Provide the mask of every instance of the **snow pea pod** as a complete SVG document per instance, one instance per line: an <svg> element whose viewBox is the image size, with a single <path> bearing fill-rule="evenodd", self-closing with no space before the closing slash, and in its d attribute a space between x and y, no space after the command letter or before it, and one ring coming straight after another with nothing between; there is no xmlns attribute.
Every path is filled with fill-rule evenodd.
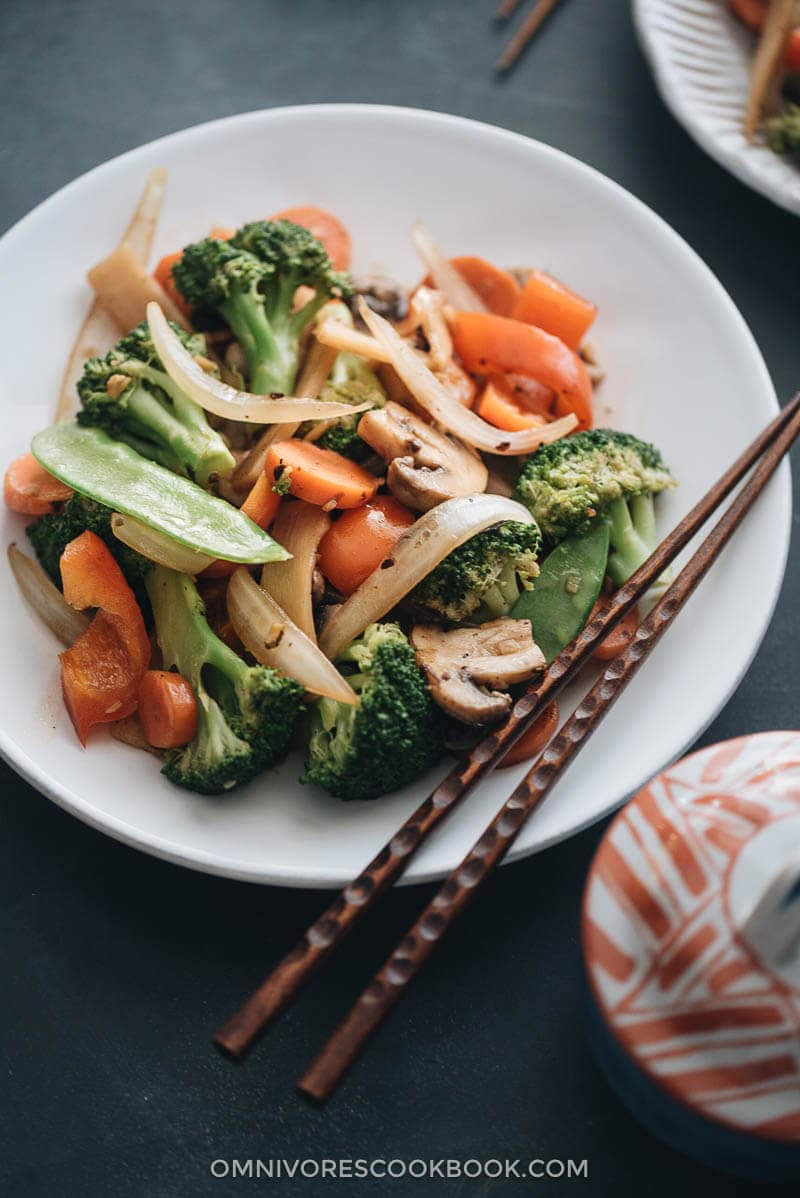
<svg viewBox="0 0 800 1198"><path fill-rule="evenodd" d="M571 642L584 626L597 599L605 575L609 551L609 529L606 521L602 520L582 535L568 538L558 544L543 561L532 591L522 593L509 614L513 617L530 619L535 640L541 649L548 664Z"/></svg>
<svg viewBox="0 0 800 1198"><path fill-rule="evenodd" d="M248 517L232 505L208 493L194 483L141 456L128 446L112 439L99 429L70 423L57 423L37 434L30 445L34 456L49 472L75 490L114 510L136 518L181 543L209 556L244 563L262 563L288 559L290 554Z"/></svg>

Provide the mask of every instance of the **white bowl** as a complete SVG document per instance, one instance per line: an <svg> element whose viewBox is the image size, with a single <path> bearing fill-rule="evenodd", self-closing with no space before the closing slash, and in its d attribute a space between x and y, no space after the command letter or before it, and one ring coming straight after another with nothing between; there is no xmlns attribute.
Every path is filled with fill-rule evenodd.
<svg viewBox="0 0 800 1198"><path fill-rule="evenodd" d="M744 135L743 127L755 41L754 36L732 13L724 0L633 0L634 19L639 37L662 97L674 116L705 151L741 181L793 213L800 214L800 168L774 153L760 138L751 144Z"/></svg>
<svg viewBox="0 0 800 1198"><path fill-rule="evenodd" d="M356 272L381 269L409 283L422 273L407 236L413 220L423 217L448 253L477 253L504 264L544 266L600 305L594 338L608 375L597 398L597 423L612 423L658 443L683 484L660 503L660 527L666 533L776 411L775 395L758 349L729 297L698 257L665 223L617 185L552 148L499 129L444 115L392 108L339 105L290 108L248 114L192 128L125 154L78 179L33 211L1 240L0 383L2 461L13 458L51 417L63 362L89 302L84 270L116 244L150 167L169 168L169 189L156 246L156 256L204 234L213 223L237 224L297 203L320 203L337 213L354 233ZM444 770L378 802L345 804L297 781L302 765L296 757L241 791L213 800L176 789L160 776L154 758L99 735L82 751L59 700L56 642L27 610L4 562L0 579L4 616L0 630L4 685L0 691L0 749L11 765L41 791L85 821L130 844L194 868L255 881L298 886L335 886L350 880L400 824ZM783 468L730 548L544 808L522 833L511 856L521 857L571 834L607 813L694 741L732 693L758 648L778 595L788 546L791 499L788 469ZM519 766L489 778L412 862L405 880L422 882L454 867L524 770ZM3 542L24 540L24 520L3 514ZM363 169L355 175L347 163L355 146Z"/></svg>

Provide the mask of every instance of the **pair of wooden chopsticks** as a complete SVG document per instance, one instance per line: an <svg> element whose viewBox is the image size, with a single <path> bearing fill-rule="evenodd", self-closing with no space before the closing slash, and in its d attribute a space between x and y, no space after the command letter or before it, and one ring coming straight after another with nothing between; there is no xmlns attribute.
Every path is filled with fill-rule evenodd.
<svg viewBox="0 0 800 1198"><path fill-rule="evenodd" d="M530 43L542 24L558 4L560 0L537 0L533 8L523 22L519 29L510 40L496 63L496 70L501 73L509 70L516 62ZM520 0L501 0L495 15L497 20L505 20L511 17L518 7Z"/></svg>
<svg viewBox="0 0 800 1198"><path fill-rule="evenodd" d="M214 1036L216 1044L240 1059L274 1018L293 1000L303 985L398 876L430 833L490 770L588 660L596 646L647 591L753 466L755 470L706 539L640 626L627 649L614 659L448 879L366 989L301 1079L298 1088L318 1101L325 1101L451 925L511 846L532 812L547 795L676 616L722 550L800 432L800 392L725 473L639 569L515 704L506 722L475 746L465 763L457 764L363 871L336 898L254 994Z"/></svg>

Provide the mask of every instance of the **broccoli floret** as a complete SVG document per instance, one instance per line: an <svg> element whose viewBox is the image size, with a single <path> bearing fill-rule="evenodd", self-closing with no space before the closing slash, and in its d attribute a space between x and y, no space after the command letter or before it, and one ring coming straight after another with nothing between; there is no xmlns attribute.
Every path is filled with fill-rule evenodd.
<svg viewBox="0 0 800 1198"><path fill-rule="evenodd" d="M220 793L247 782L285 755L304 702L304 688L295 681L261 665L250 666L216 636L205 619L205 607L191 578L159 565L148 575L147 588L153 611L156 633L165 668L176 668L191 685L198 703L198 727L193 741L169 754L162 772L175 784L205 794Z"/></svg>
<svg viewBox="0 0 800 1198"><path fill-rule="evenodd" d="M176 385L166 372L155 350L147 324L143 322L121 339L105 357L96 357L87 361L77 387L82 406L78 416L79 423L102 428L111 436L130 445L141 454L182 475L190 477L204 486L231 473L236 462L221 435L208 424L205 412ZM190 335L173 323L172 327L192 356L205 354L205 338L198 334Z"/></svg>
<svg viewBox="0 0 800 1198"><path fill-rule="evenodd" d="M612 551L609 557L608 572L619 586L644 562L656 546L657 539L653 495L677 484L656 447L629 434L606 429L593 429L578 433L541 447L526 460L517 482L514 497L528 507L550 543L556 543L565 537L582 534L599 515L609 521Z"/></svg>
<svg viewBox="0 0 800 1198"><path fill-rule="evenodd" d="M776 153L791 159L800 167L800 104L789 103L781 114L775 116L765 121L765 128L769 147Z"/></svg>
<svg viewBox="0 0 800 1198"><path fill-rule="evenodd" d="M66 503L60 512L44 515L28 526L26 530L40 564L56 585L61 586L60 559L66 545L87 530L94 532L107 545L141 605L148 606L144 581L152 566L152 562L124 544L113 533L111 527L112 510L91 499L75 494Z"/></svg>
<svg viewBox="0 0 800 1198"><path fill-rule="evenodd" d="M177 288L191 305L218 310L242 346L248 362L250 391L259 394L290 393L297 372L299 339L307 324L331 297L349 295L353 289L347 275L334 271L324 246L309 231L287 220L255 222L242 227L229 242L210 237L186 248L171 272ZM293 311L294 294L299 286L312 287L316 294L297 311Z"/></svg>
<svg viewBox="0 0 800 1198"><path fill-rule="evenodd" d="M386 400L386 394L376 375L364 360L349 352L343 352L338 355L328 381L320 394L320 400L356 405L368 402L373 408L384 407ZM363 411L350 416L341 417L327 428L318 441L319 446L335 451L352 460L362 463L373 453L370 446L358 436L357 429Z"/></svg>
<svg viewBox="0 0 800 1198"><path fill-rule="evenodd" d="M302 781L316 783L343 800L373 799L407 784L434 765L443 753L442 718L429 693L408 640L396 623L373 624L340 656L339 663L360 700L359 706L350 706L322 697L313 707L306 771Z"/></svg>
<svg viewBox="0 0 800 1198"><path fill-rule="evenodd" d="M481 532L449 554L410 594L411 605L425 609L449 621L479 623L507 615L518 598L522 589L530 590L538 571L537 559L541 546L541 533L536 523L526 524L512 521L500 524Z"/></svg>

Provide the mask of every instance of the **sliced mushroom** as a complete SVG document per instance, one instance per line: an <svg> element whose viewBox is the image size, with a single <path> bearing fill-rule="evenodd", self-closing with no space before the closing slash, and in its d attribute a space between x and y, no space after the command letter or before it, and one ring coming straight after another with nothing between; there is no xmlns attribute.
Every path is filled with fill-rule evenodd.
<svg viewBox="0 0 800 1198"><path fill-rule="evenodd" d="M462 628L447 632L435 625L416 625L410 637L418 663L426 675L433 698L444 711L464 723L474 725L493 723L503 718L511 707L512 700L506 689L529 678L546 665L543 654L533 640L530 620L502 618L475 628Z"/></svg>
<svg viewBox="0 0 800 1198"><path fill-rule="evenodd" d="M387 484L397 499L415 511L425 512L447 499L484 492L489 473L480 457L456 438L444 434L397 403L390 401L382 408L366 412L358 425L358 435L388 463Z"/></svg>

